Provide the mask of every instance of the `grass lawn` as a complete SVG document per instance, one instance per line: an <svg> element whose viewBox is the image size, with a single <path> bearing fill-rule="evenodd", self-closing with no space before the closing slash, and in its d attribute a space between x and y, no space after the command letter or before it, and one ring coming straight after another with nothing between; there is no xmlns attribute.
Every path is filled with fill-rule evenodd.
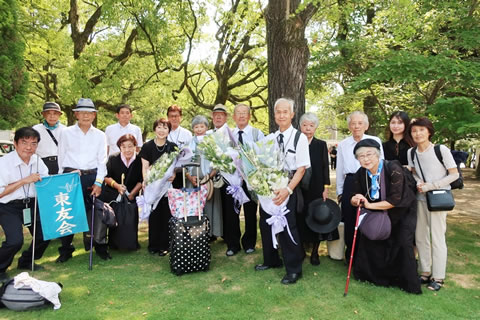
<svg viewBox="0 0 480 320"><path fill-rule="evenodd" d="M259 272L253 271L254 264L262 262L262 251L259 240L255 254L247 255L242 252L231 258L225 256L226 247L221 240L212 244L212 261L210 271L185 275L178 277L170 273L168 257L151 256L146 249L146 229L142 224L141 241L142 249L136 252L112 252L113 260L103 261L94 255L94 270L88 271L88 253L82 249L81 236L77 235L75 239L77 248L73 259L64 264L56 264L58 241L53 241L40 262L46 270L32 274L38 279L61 282L64 286L61 296L62 308L56 311L51 308L24 312L16 312L5 309L0 309L0 319L308 319L480 319L480 219L453 219L449 218L448 235L449 253L446 286L436 294L424 288L422 295L412 295L393 288L377 287L351 279L348 297L343 297L347 269L342 262L330 260L326 255L326 245L322 243L321 266L310 266L307 258L304 263L304 276L297 284L289 286L282 285L280 281L284 274L284 269L276 269ZM18 255L8 272L12 277L18 273L16 266ZM31 240L27 236L25 244ZM466 206L473 205L467 201Z"/></svg>

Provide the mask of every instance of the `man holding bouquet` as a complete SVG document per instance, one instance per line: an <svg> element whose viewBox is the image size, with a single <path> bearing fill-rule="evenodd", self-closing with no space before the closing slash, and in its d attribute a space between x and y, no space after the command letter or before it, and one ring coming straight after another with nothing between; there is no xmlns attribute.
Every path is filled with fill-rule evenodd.
<svg viewBox="0 0 480 320"><path fill-rule="evenodd" d="M307 137L303 134L299 135L297 143L295 143L297 131L292 125L291 122L294 116L294 101L285 98L281 98L276 101L274 108L275 123L280 127L274 134L276 146L283 165L283 169L289 172L290 179L288 183L287 187L274 191L275 196L272 202L279 207L288 199L286 206L289 211L284 217L286 218L288 225L282 232L278 233L278 241L282 249L282 255L286 270L286 274L281 281L282 284L294 284L302 275L302 262L305 255L300 240L296 224L296 218L297 196L296 189L302 178L306 170L310 165L309 146ZM260 229L262 240L264 263L255 266L255 270L260 271L266 270L272 268L278 268L282 266L282 261L279 256L278 250L274 248L272 237L272 229L267 221L271 216L262 209L260 211Z"/></svg>

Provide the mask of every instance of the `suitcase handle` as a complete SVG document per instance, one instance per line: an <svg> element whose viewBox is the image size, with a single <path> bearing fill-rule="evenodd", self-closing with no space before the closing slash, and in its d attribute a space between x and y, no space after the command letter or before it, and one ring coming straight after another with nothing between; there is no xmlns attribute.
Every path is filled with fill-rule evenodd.
<svg viewBox="0 0 480 320"><path fill-rule="evenodd" d="M200 167L200 164L198 163L186 163L188 164L184 164L183 163L182 168L195 167Z"/></svg>
<svg viewBox="0 0 480 320"><path fill-rule="evenodd" d="M184 208L184 221L187 222L187 216L186 195L186 168L191 167L196 167L197 175L197 183L199 187L197 192L198 196L197 202L198 216L200 221L202 217L202 210L200 209L201 203L201 190L199 178L199 174L200 164L196 163L187 163L189 164L182 165L183 186L184 188L183 192Z"/></svg>

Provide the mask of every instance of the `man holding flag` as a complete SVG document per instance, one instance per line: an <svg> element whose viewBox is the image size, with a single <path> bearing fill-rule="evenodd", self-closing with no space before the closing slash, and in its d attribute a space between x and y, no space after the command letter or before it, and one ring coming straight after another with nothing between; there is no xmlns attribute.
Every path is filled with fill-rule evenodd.
<svg viewBox="0 0 480 320"><path fill-rule="evenodd" d="M34 237L28 249L24 251L18 261L18 269L30 269L32 265L32 259L33 245L35 249L35 260L40 260L50 241L44 241L40 222L39 215L34 215L36 191L34 184L43 177L48 176L48 169L39 156L35 154L40 138L39 133L30 127L19 128L15 133L14 140L15 150L0 159L0 192L0 224L5 234L5 240L0 248L0 281L7 278L6 271L11 264L16 253L23 247L23 231L22 224L28 227L31 234L34 235L34 218L38 219ZM39 265L34 264L34 270L44 269Z"/></svg>
<svg viewBox="0 0 480 320"><path fill-rule="evenodd" d="M74 110L77 123L68 127L61 132L59 144L58 157L59 168L60 173L79 172L84 199L85 207L87 210L92 207L92 195L99 196L101 192L101 188L106 172L107 149L106 134L92 125L97 111L92 100L87 98L80 98ZM62 244L59 250L60 255L55 262L62 263L70 259L75 249L73 245L73 234L61 238ZM95 244L95 252L104 260L111 259L106 244Z"/></svg>

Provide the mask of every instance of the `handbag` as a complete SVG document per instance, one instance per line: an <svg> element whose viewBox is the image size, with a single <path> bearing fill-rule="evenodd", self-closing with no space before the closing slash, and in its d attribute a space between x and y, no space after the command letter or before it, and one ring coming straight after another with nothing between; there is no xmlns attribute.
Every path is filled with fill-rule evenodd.
<svg viewBox="0 0 480 320"><path fill-rule="evenodd" d="M391 231L391 221L386 210L380 211L372 211L363 207L360 210L363 217L360 223L359 228L363 235L370 240L384 240L390 237ZM380 178L380 200L386 200L385 173L385 164L381 171Z"/></svg>
<svg viewBox="0 0 480 320"><path fill-rule="evenodd" d="M441 189L426 191L427 206L429 211L451 211L455 206L455 202L451 190ZM426 181L423 172L417 153L414 150L422 177L423 181Z"/></svg>

